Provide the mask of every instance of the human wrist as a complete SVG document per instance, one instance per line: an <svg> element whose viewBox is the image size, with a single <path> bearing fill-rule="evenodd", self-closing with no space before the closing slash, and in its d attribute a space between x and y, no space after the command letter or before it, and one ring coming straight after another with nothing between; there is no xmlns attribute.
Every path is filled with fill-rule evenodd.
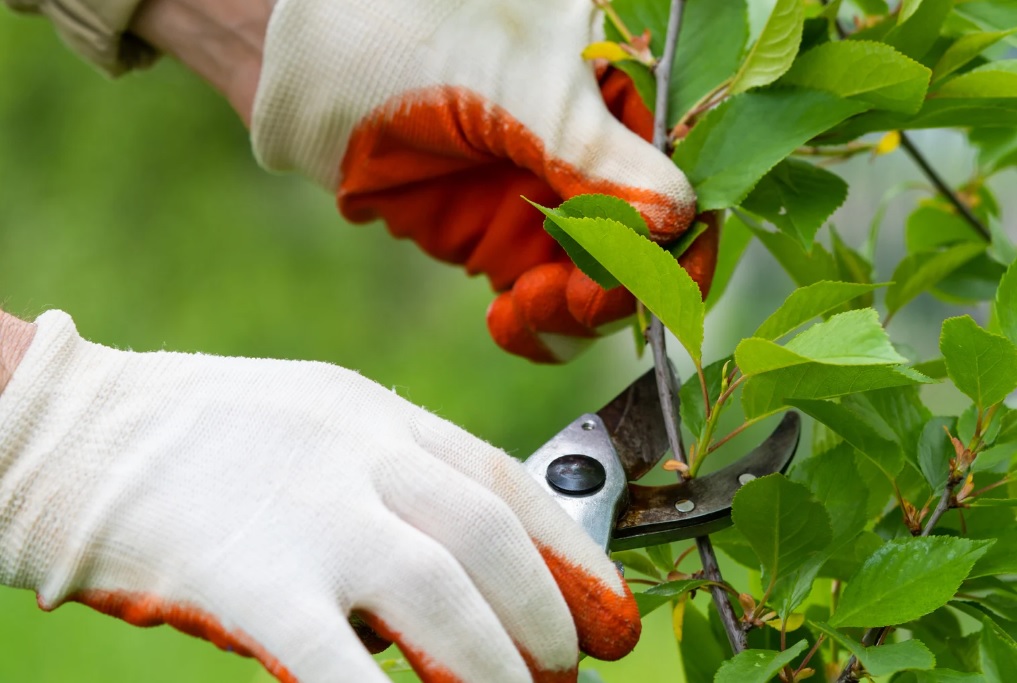
<svg viewBox="0 0 1017 683"><path fill-rule="evenodd" d="M4 390L27 351L35 335L36 328L34 324L23 321L7 313L0 311L0 394Z"/></svg>
<svg viewBox="0 0 1017 683"><path fill-rule="evenodd" d="M154 46L172 56L205 80L224 96L248 127L261 68L263 42L269 18L276 0L216 0L212 2L197 0L143 0L132 20L130 31Z"/></svg>

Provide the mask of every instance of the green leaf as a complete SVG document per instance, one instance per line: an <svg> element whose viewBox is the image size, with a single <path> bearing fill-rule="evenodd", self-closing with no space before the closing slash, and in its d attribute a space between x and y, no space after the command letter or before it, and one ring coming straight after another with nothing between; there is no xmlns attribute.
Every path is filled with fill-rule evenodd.
<svg viewBox="0 0 1017 683"><path fill-rule="evenodd" d="M686 174L696 191L700 210L719 209L737 205L769 170L805 142L847 118L866 109L867 104L839 98L821 91L798 88L782 88L742 94L729 99L708 113L676 147L674 160Z"/></svg>
<svg viewBox="0 0 1017 683"><path fill-rule="evenodd" d="M783 233L765 230L748 224L753 233L774 257L798 286L807 286L823 280L840 281L840 272L836 259L820 244L814 244L811 252L807 252L799 241Z"/></svg>
<svg viewBox="0 0 1017 683"><path fill-rule="evenodd" d="M1003 528L993 535L994 543L982 557L978 560L970 573L969 578L985 576L994 576L1017 573L1017 529L1011 528ZM989 500L1002 500L1000 499L985 499Z"/></svg>
<svg viewBox="0 0 1017 683"><path fill-rule="evenodd" d="M753 649L745 650L723 664L717 672L714 683L765 683L770 680L786 665L790 663L806 649L808 641L800 640L782 652L771 650L759 650Z"/></svg>
<svg viewBox="0 0 1017 683"><path fill-rule="evenodd" d="M753 337L775 340L814 318L826 314L844 303L884 285L873 285L843 282L822 281L795 290L776 311L765 320L754 333Z"/></svg>
<svg viewBox="0 0 1017 683"><path fill-rule="evenodd" d="M985 244L969 242L959 244L941 251L919 253L910 255L899 264L893 275L894 282L887 291L885 303L889 316L893 315L914 298L935 285L952 272L984 251Z"/></svg>
<svg viewBox="0 0 1017 683"><path fill-rule="evenodd" d="M995 31L966 34L954 41L938 61L933 70L932 81L937 82L964 66L984 51L1005 37L1014 33L1015 29L1011 29L1007 31Z"/></svg>
<svg viewBox="0 0 1017 683"><path fill-rule="evenodd" d="M834 448L797 463L792 473L792 479L807 486L817 500L823 504L830 520L832 533L832 548L847 542L864 529L866 523L865 506L859 502L868 495L863 487L845 486L845 482L858 481L860 476L854 462L853 447L849 444L843 443Z"/></svg>
<svg viewBox="0 0 1017 683"><path fill-rule="evenodd" d="M991 543L943 536L900 539L890 541L875 552L848 582L842 594L836 611L831 619L831 624L840 627L874 627L898 624L916 619L946 604L952 597L977 560L986 550Z"/></svg>
<svg viewBox="0 0 1017 683"><path fill-rule="evenodd" d="M902 54L889 45L870 41L852 40L824 43L801 55L783 78L781 83L823 90L840 97L860 100L875 108L914 114L921 108L931 75L929 69Z"/></svg>
<svg viewBox="0 0 1017 683"><path fill-rule="evenodd" d="M815 234L827 219L846 199L848 190L846 182L838 176L805 161L794 159L784 159L766 174L742 203L743 208L769 221L782 231L798 240L806 250L811 249Z"/></svg>
<svg viewBox="0 0 1017 683"><path fill-rule="evenodd" d="M726 290L745 250L752 238L752 233L736 214L730 213L721 231L718 249L717 263L709 294L705 303L707 311L711 310L721 298Z"/></svg>
<svg viewBox="0 0 1017 683"><path fill-rule="evenodd" d="M932 671L910 673L913 678L905 678L895 679L895 683L986 683L984 677L979 673L968 673L947 669L936 669Z"/></svg>
<svg viewBox="0 0 1017 683"><path fill-rule="evenodd" d="M933 417L923 428L918 445L917 459L920 470L931 488L934 494L942 491L946 485L950 472L950 460L956 455L949 437L944 428L952 428L954 420L950 418L940 417Z"/></svg>
<svg viewBox="0 0 1017 683"><path fill-rule="evenodd" d="M948 80L938 87L932 95L939 98L1017 98L1017 60L1001 60L995 61L962 74Z"/></svg>
<svg viewBox="0 0 1017 683"><path fill-rule="evenodd" d="M887 434L878 430L874 424L861 418L856 412L841 404L824 401L801 399L788 399L789 403L827 426L877 466L892 482L903 466L904 461L900 446Z"/></svg>
<svg viewBox="0 0 1017 683"><path fill-rule="evenodd" d="M691 601L687 601L683 617L683 636L679 644L682 665L687 683L710 683L723 662L731 655L726 640L722 642L711 628L709 622L695 607Z"/></svg>
<svg viewBox="0 0 1017 683"><path fill-rule="evenodd" d="M684 382L679 391L679 412L682 425L698 440L706 421L702 388L699 381ZM724 366L731 358L727 357L707 365L704 369L704 373L709 398L711 405L716 401L720 394Z"/></svg>
<svg viewBox="0 0 1017 683"><path fill-rule="evenodd" d="M915 450L925 424L932 417L931 413L922 401L918 386L907 386L850 395L841 399L843 404L853 409L871 423L885 428L885 432L891 434L911 461L917 465Z"/></svg>
<svg viewBox="0 0 1017 683"><path fill-rule="evenodd" d="M1009 683L1012 679L1013 674L1017 669L1017 642L1006 633L992 619L984 618L982 622L983 626L979 650L982 670L986 683Z"/></svg>
<svg viewBox="0 0 1017 683"><path fill-rule="evenodd" d="M923 202L908 216L905 227L905 241L908 253L926 252L961 242L979 242L980 238L974 233L970 225L951 207L944 202Z"/></svg>
<svg viewBox="0 0 1017 683"><path fill-rule="evenodd" d="M974 0L957 3L956 13L970 20L978 26L987 29L1007 30L1017 25L1017 3L1012 0Z"/></svg>
<svg viewBox="0 0 1017 683"><path fill-rule="evenodd" d="M702 98L723 82L733 76L738 69L749 33L748 12L745 0L685 0L669 91L669 122L672 126Z"/></svg>
<svg viewBox="0 0 1017 683"><path fill-rule="evenodd" d="M701 350L703 341L705 310L699 287L670 254L654 243L616 220L605 218L576 218L563 216L552 210L535 205L594 259L656 315L677 338L696 363L701 362Z"/></svg>
<svg viewBox="0 0 1017 683"><path fill-rule="evenodd" d="M949 376L956 386L984 410L1001 401L1017 387L1017 347L1006 338L984 331L969 315L947 319L943 324L940 340L940 349L944 356Z"/></svg>
<svg viewBox="0 0 1017 683"><path fill-rule="evenodd" d="M813 362L793 366L751 377L744 384L742 390L742 406L747 418L757 418L780 410L792 399L827 399L864 391L932 382L928 378L906 367L894 366L836 366Z"/></svg>
<svg viewBox="0 0 1017 683"><path fill-rule="evenodd" d="M657 56L663 53L669 14L669 3L664 0L612 0L611 6L631 32L636 35L641 35L645 30L650 32L650 51ZM623 37L607 16L604 20L605 37L609 40L616 42L625 42Z"/></svg>
<svg viewBox="0 0 1017 683"><path fill-rule="evenodd" d="M616 551L611 553L612 560L616 562L620 562L626 567L657 580L662 579L659 571L650 558L638 551L632 550Z"/></svg>
<svg viewBox="0 0 1017 683"><path fill-rule="evenodd" d="M753 337L742 340L736 350L736 362L744 375L758 374L811 361L815 361L833 365L881 365L906 363L907 359L897 352L878 320L878 313L873 309L858 309L834 315L829 320L815 324L793 338L782 347L768 340Z"/></svg>
<svg viewBox="0 0 1017 683"><path fill-rule="evenodd" d="M674 570L674 559L670 543L666 543L647 547L646 550L647 555L657 568L666 573Z"/></svg>
<svg viewBox="0 0 1017 683"><path fill-rule="evenodd" d="M790 481L779 473L756 479L741 487L736 494L732 506L732 517L734 524L744 535L757 555L766 574L773 580L788 575L817 553L829 545L832 533L827 513L824 507L812 497L811 493L805 486Z"/></svg>
<svg viewBox="0 0 1017 683"><path fill-rule="evenodd" d="M866 647L825 623L809 620L810 626L823 633L844 647L860 661L870 676L883 676L906 670L928 670L934 668L936 660L932 653L924 644L917 640L913 640Z"/></svg>
<svg viewBox="0 0 1017 683"><path fill-rule="evenodd" d="M649 237L649 231L644 219L634 207L619 198L606 195L589 194L574 197L564 202L555 209L547 209L534 205L545 214L544 228L564 249L580 269L605 289L615 288L620 284L600 263L576 242L559 223L572 218L605 218L621 223L641 235Z"/></svg>
<svg viewBox="0 0 1017 683"><path fill-rule="evenodd" d="M1017 267L1016 262L1010 264L999 283L994 304L994 313L1002 332L1012 343L1017 344Z"/></svg>
<svg viewBox="0 0 1017 683"><path fill-rule="evenodd" d="M577 683L605 683L604 680L596 670L590 669L580 670L578 676Z"/></svg>
<svg viewBox="0 0 1017 683"><path fill-rule="evenodd" d="M942 26L953 5L953 0L903 0L898 18L897 26L886 34L884 41L906 55L915 59L922 59L938 38Z"/></svg>
<svg viewBox="0 0 1017 683"><path fill-rule="evenodd" d="M968 138L973 145L978 148L978 164L984 174L988 175L1010 166L1017 165L1017 129L992 127L994 128L976 128L968 131Z"/></svg>
<svg viewBox="0 0 1017 683"><path fill-rule="evenodd" d="M788 70L796 56L801 39L805 17L804 6L800 0L777 0L770 15L759 36L734 78L728 92L733 95L755 87L766 85L775 81Z"/></svg>
<svg viewBox="0 0 1017 683"><path fill-rule="evenodd" d="M643 592L634 594L639 610L640 617L644 617L663 605L682 595L697 589L709 583L709 580L698 579L694 580L684 580L665 582L652 587Z"/></svg>

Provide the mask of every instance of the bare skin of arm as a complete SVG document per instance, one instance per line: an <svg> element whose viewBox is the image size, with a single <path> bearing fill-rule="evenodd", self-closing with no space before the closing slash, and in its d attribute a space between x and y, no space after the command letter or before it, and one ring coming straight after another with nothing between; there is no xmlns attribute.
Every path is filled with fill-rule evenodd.
<svg viewBox="0 0 1017 683"><path fill-rule="evenodd" d="M207 82L231 104L246 125L250 126L251 113L261 67L263 41L274 0L146 0L139 8L130 27L132 32L180 62Z"/></svg>
<svg viewBox="0 0 1017 683"><path fill-rule="evenodd" d="M35 334L35 325L21 320L0 310L0 392L2 392L8 383L14 371L24 356Z"/></svg>

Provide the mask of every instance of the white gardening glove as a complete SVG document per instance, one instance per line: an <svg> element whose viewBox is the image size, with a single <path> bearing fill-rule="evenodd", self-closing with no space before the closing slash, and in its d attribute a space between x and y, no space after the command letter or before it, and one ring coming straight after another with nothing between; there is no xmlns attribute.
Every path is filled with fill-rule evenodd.
<svg viewBox="0 0 1017 683"><path fill-rule="evenodd" d="M509 456L351 371L321 363L119 351L81 340L67 314L53 311L39 317L36 337L0 399L0 582L34 590L44 610L72 599L141 626L167 623L229 649L256 657L281 681L307 683L369 683L386 681L347 620L355 613L400 647L425 682L575 681L578 644L597 657L618 657L629 651L638 637L639 621L632 597L608 558Z"/></svg>
<svg viewBox="0 0 1017 683"><path fill-rule="evenodd" d="M496 342L509 351L546 363L566 359L576 348L575 340L595 337L607 324L634 312L634 300L622 289L605 292L576 268L542 228L543 216L520 197L553 206L579 193L607 193L630 201L645 215L654 238L665 243L685 231L695 214L695 196L681 171L642 137L651 136L652 118L626 77L619 72L606 73L601 83L580 52L595 38L601 17L590 0L280 0L269 22L252 126L253 145L261 163L274 170L300 170L337 194L340 209L350 221L385 220L393 235L414 239L429 254L487 275L500 295L488 311L488 327ZM716 229L701 237L681 261L706 294L715 265Z"/></svg>

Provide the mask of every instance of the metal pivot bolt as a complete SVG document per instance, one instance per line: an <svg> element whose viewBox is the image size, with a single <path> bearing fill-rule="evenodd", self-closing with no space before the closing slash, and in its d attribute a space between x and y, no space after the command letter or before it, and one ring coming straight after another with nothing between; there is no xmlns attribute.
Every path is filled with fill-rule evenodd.
<svg viewBox="0 0 1017 683"><path fill-rule="evenodd" d="M604 466L596 459L586 455L578 454L571 454L559 457L551 462L547 467L546 478L549 484L556 490L564 494L572 496L583 496L592 494L602 488L606 480L606 472Z"/></svg>
<svg viewBox="0 0 1017 683"><path fill-rule="evenodd" d="M692 500L686 499L682 499L675 502L675 509L679 512L685 513L690 512L695 509L695 504Z"/></svg>

